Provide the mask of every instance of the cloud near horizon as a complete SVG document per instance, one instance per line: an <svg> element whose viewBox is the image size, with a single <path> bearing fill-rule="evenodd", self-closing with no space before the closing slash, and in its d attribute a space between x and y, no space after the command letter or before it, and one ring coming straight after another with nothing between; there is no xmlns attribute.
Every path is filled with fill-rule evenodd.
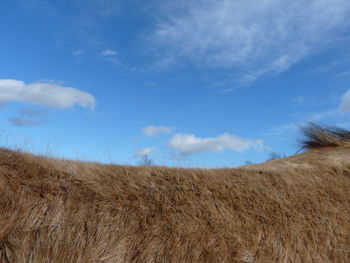
<svg viewBox="0 0 350 263"><path fill-rule="evenodd" d="M7 119L11 124L18 127L33 126L41 125L46 123L46 120L43 119L46 113L46 111L32 109L30 108L26 108L21 110L19 116Z"/></svg>
<svg viewBox="0 0 350 263"><path fill-rule="evenodd" d="M8 119L11 124L18 127L32 126L36 126L46 123L43 121L37 120L26 118L23 117L23 116L20 116L11 118Z"/></svg>
<svg viewBox="0 0 350 263"><path fill-rule="evenodd" d="M156 126L147 126L143 128L142 131L145 136L153 137L158 135L162 133L168 133L172 131L173 129L172 127Z"/></svg>
<svg viewBox="0 0 350 263"><path fill-rule="evenodd" d="M250 1L240 0L206 0L202 1L190 0L173 3L166 0L163 4L163 15L157 22L150 38L163 60L156 62L160 64L173 64L181 60L193 63L202 67L236 68L242 81L249 82L266 74L277 74L285 71L307 56L324 49L336 43L342 44L346 38L344 32L350 27L350 0L312 0L308 1L300 0L291 1L287 0L254 0Z"/></svg>
<svg viewBox="0 0 350 263"><path fill-rule="evenodd" d="M63 109L72 107L77 105L84 108L93 109L96 103L94 97L90 94L77 89L56 84L43 82L37 83L27 84L23 81L11 79L0 79L0 102L4 103L12 101L17 101L47 107L58 108Z"/></svg>
<svg viewBox="0 0 350 263"><path fill-rule="evenodd" d="M225 133L225 134L219 136L214 138L199 138L194 135L190 134L175 134L170 140L168 144L169 147L180 151L181 155L189 155L204 152L220 152L226 150L232 150L237 152L241 152L253 148L260 150L264 149L265 147L262 140L249 140Z"/></svg>
<svg viewBox="0 0 350 263"><path fill-rule="evenodd" d="M137 153L136 151L135 157L149 157L151 154L155 149L155 147L150 147L143 149L138 151Z"/></svg>

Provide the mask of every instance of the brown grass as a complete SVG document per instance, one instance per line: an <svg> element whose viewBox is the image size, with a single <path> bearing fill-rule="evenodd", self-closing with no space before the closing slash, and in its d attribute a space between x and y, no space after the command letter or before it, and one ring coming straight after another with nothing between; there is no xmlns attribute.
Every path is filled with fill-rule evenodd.
<svg viewBox="0 0 350 263"><path fill-rule="evenodd" d="M311 123L305 127L301 127L302 132L305 138L301 142L302 148L307 149L312 149L326 147L334 147L341 146L345 144L350 143L350 132L345 129L337 127L322 127L313 123Z"/></svg>
<svg viewBox="0 0 350 263"><path fill-rule="evenodd" d="M345 143L337 147L321 147L299 155L235 169L185 169L158 167L130 167L52 159L4 149L0 149L0 262L7 262L190 262L350 262L350 144Z"/></svg>

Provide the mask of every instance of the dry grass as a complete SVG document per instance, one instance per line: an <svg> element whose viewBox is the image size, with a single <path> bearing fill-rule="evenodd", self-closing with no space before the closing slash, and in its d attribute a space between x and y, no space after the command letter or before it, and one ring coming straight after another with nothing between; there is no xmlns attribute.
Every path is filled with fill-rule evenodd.
<svg viewBox="0 0 350 263"><path fill-rule="evenodd" d="M322 127L314 123L310 123L309 125L301 128L303 134L305 138L301 143L302 148L307 149L315 149L325 147L334 147L341 146L345 144L350 143L350 132L342 128L336 127Z"/></svg>
<svg viewBox="0 0 350 263"><path fill-rule="evenodd" d="M234 169L182 169L159 167L130 167L52 159L4 149L0 149L0 262L182 262L350 262L350 144L345 143L339 147L318 148L302 154L261 164Z"/></svg>

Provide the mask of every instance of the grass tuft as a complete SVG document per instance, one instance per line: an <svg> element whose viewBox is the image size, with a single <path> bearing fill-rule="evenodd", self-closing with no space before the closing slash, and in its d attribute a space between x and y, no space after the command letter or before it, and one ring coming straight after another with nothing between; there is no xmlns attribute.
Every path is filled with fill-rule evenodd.
<svg viewBox="0 0 350 263"><path fill-rule="evenodd" d="M302 133L305 137L300 142L301 148L309 150L321 148L326 147L338 147L350 142L350 132L345 129L337 127L323 127L314 123L310 123L310 124L301 128Z"/></svg>

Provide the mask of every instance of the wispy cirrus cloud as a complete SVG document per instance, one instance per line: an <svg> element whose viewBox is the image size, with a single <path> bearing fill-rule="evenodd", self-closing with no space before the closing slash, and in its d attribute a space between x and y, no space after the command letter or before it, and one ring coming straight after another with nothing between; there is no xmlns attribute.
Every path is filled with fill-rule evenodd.
<svg viewBox="0 0 350 263"><path fill-rule="evenodd" d="M119 60L117 56L118 54L118 52L114 50L110 49L106 49L108 50L103 50L101 53L102 56L107 60L115 64L119 64Z"/></svg>
<svg viewBox="0 0 350 263"><path fill-rule="evenodd" d="M109 49L102 51L101 55L107 57L110 56L114 56L118 54L118 52L114 50Z"/></svg>
<svg viewBox="0 0 350 263"><path fill-rule="evenodd" d="M206 67L215 67L235 69L241 82L250 82L266 74L277 74L285 71L307 56L324 49L331 45L340 44L349 37L346 32L350 25L350 2L346 0L312 0L308 1L300 0L291 1L287 0L255 0L251 1L237 0L206 0L202 1L194 0L173 2L167 1L163 5L163 16L157 20L156 26L150 37L153 44L166 60L170 57L178 61L185 61ZM156 62L163 65L162 61Z"/></svg>
<svg viewBox="0 0 350 263"><path fill-rule="evenodd" d="M350 54L348 53L344 54L342 54L342 57L332 61L327 64L322 65L315 68L311 70L311 73L314 74L322 74L330 72L337 72L342 71L343 68L348 68L350 63Z"/></svg>
<svg viewBox="0 0 350 263"><path fill-rule="evenodd" d="M91 20L92 19L98 19L96 18L105 19L110 18L120 14L123 9L124 2L122 1L108 0L75 0L74 3L78 8L79 12L80 12L81 20L84 18L84 19L89 20L89 15L90 17L90 22Z"/></svg>
<svg viewBox="0 0 350 263"><path fill-rule="evenodd" d="M42 82L27 84L23 81L11 79L0 79L0 102L5 103L5 102L16 101L47 107L60 108L62 109L72 107L77 105L86 108L93 109L95 106L95 98L90 94L71 87L66 87L61 85L48 82Z"/></svg>
<svg viewBox="0 0 350 263"><path fill-rule="evenodd" d="M250 140L242 138L229 134L224 134L214 138L200 138L192 134L175 134L168 143L169 147L180 151L181 155L189 155L204 152L220 152L226 150L232 150L237 152L241 152L253 148L261 150L265 148L264 144L262 140Z"/></svg>
<svg viewBox="0 0 350 263"><path fill-rule="evenodd" d="M168 133L172 131L173 129L172 127L158 126L147 126L143 128L142 127L142 131L145 136L153 137L158 135L162 133Z"/></svg>
<svg viewBox="0 0 350 263"><path fill-rule="evenodd" d="M102 0L83 0L65 1L64 6L58 1L34 0L28 0L24 1L20 1L24 11L26 11L31 15L35 14L44 18L47 26L54 29L55 35L66 34L70 37L76 37L93 46L99 46L105 42L98 32L101 27L105 26L106 22L114 18L122 15L125 7L130 1ZM69 10L69 12L65 12L63 16L62 12Z"/></svg>

